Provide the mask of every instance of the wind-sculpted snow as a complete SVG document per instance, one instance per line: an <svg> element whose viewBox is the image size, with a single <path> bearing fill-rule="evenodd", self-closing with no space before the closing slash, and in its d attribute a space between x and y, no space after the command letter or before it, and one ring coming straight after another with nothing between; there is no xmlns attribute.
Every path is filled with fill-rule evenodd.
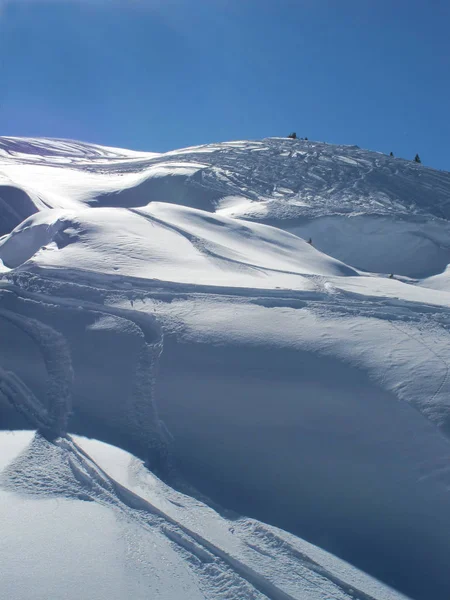
<svg viewBox="0 0 450 600"><path fill-rule="evenodd" d="M54 438L65 434L67 430L68 419L72 406L71 402L72 374L71 358L65 339L58 332L34 319L20 317L11 311L0 310L0 321L7 321L28 336L32 342L38 345L44 361L47 377L45 386L46 390L45 402L40 402L15 373L0 368L0 400L6 401L20 413L27 417L31 424L43 433Z"/></svg>
<svg viewBox="0 0 450 600"><path fill-rule="evenodd" d="M139 209L93 209L81 211L74 215L53 210L29 218L0 242L0 257L5 267L13 268L31 259L27 267L63 268L70 265L76 268L110 275L117 274L155 280L208 285L224 285L246 287L285 287L298 289L307 285L302 275L356 275L356 271L337 261L322 254L299 238L274 228L213 215L193 209L151 202L147 207Z"/></svg>
<svg viewBox="0 0 450 600"><path fill-rule="evenodd" d="M338 146L317 142L279 138L205 145L161 154L141 153L61 140L0 138L0 175L11 185L33 199L26 216L45 207L76 209L81 205L125 207L145 206L152 200L184 205L226 215L274 224L312 241L319 249L355 267L375 272L391 272L414 277L424 277L441 272L450 261L450 238L448 223L450 216L450 173L434 170L410 161L360 149L355 146ZM4 222L15 202L13 197L6 195L0 217Z"/></svg>
<svg viewBox="0 0 450 600"><path fill-rule="evenodd" d="M0 137L0 157L17 159L22 161L31 160L42 160L49 164L61 162L70 162L70 160L115 160L133 157L147 158L157 156L159 154L146 152L140 152L85 143L78 141L59 139L22 138L12 137Z"/></svg>
<svg viewBox="0 0 450 600"><path fill-rule="evenodd" d="M450 550L447 534L450 445L412 406L445 431L449 430L448 306L441 295L429 291L428 303L422 304L424 290L396 281L357 277L312 279L314 288L304 291L204 288L134 280L129 289L113 279L98 279L97 288L92 286L92 275L43 269L38 274L16 271L3 284L8 309L33 314L61 330L73 349L75 378L73 430L134 449L171 482L174 474L166 469L175 459L185 476L220 504L270 522L309 539L409 593L412 598L445 598L449 588L444 561ZM148 336L160 357L147 381L140 362L139 333L131 324L155 313L165 334L163 343L152 324ZM161 431L151 426L155 418L130 420L134 406L146 406L130 388L144 391L151 388L164 424ZM40 389L31 366L18 363L33 388ZM107 317L108 310L128 318L128 323ZM99 321L83 316L94 309L102 314ZM156 451L148 450L148 438L157 440ZM165 445L169 442L172 459L168 463Z"/></svg>
<svg viewBox="0 0 450 600"><path fill-rule="evenodd" d="M29 216L38 210L33 201L22 189L7 185L2 184L0 179L0 213L1 217L0 224L0 237L11 232L16 227Z"/></svg>
<svg viewBox="0 0 450 600"><path fill-rule="evenodd" d="M421 285L426 288L429 288L446 292L450 292L450 265L447 265L445 271L439 274L422 280Z"/></svg>
<svg viewBox="0 0 450 600"><path fill-rule="evenodd" d="M65 434L70 416L71 427L89 434L101 427L105 439L122 443L140 453L157 473L167 466L168 458L166 439L157 412L154 396L154 380L162 344L162 334L154 317L112 307L105 307L86 301L81 304L68 300L42 295L36 301L31 294L24 297L8 286L0 291L0 307L8 307L7 311L0 308L0 324L3 332L0 347L11 355L4 357L2 364L8 364L10 368L0 370L0 400L7 401L27 418L28 424L53 437ZM5 322L11 322L38 344L44 358L45 370L38 368L36 359L23 361L25 340L21 336L15 349L17 334L5 327ZM0 421L7 427L16 423L14 416L10 425L7 408L2 401L0 405ZM28 382L47 401L39 402L23 380ZM72 391L72 366L75 377Z"/></svg>
<svg viewBox="0 0 450 600"><path fill-rule="evenodd" d="M38 600L63 596L69 600L83 597L121 600L130 594L137 599L153 597L169 600L210 598L220 600L327 600L402 600L402 596L315 547L280 530L249 519L227 519L198 501L171 489L146 470L140 461L119 449L91 440L67 437L51 443L31 433L0 434L0 442L3 452L0 459L0 498L2 502L0 554L3 592L16 600L32 597ZM51 516L53 524L51 539L41 525ZM18 540L37 541L25 549ZM19 510L23 519L11 528Z"/></svg>
<svg viewBox="0 0 450 600"><path fill-rule="evenodd" d="M28 559L34 582L20 587L24 572L11 567L4 594L22 600L42 588L42 598L58 597L69 572L75 598L178 598L350 600L396 599L400 596L365 578L354 566L419 600L449 600L448 557L450 553L450 361L450 297L446 273L417 281L397 273L433 275L448 263L448 174L356 148L282 139L218 144L153 155L62 141L1 138L0 177L13 190L0 205L0 222L8 233L0 239L0 429L37 429L39 434L9 434L0 438L1 501L7 509L9 556L0 543L0 564L13 565L20 550L11 533L13 527L28 527L51 563L62 552L60 538L68 541L68 556L85 557L44 576L33 541ZM91 590L92 566L104 549L101 577ZM54 510L59 536L50 537L44 525ZM299 539L304 538L352 564L353 568ZM385 270L384 274L361 273L354 266ZM102 541L89 551L90 534ZM70 437L68 431L100 442ZM125 450L145 461L145 467Z"/></svg>

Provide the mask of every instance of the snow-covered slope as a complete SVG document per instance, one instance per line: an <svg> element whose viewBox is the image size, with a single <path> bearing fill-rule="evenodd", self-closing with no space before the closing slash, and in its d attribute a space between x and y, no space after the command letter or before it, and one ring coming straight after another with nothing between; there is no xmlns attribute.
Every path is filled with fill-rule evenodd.
<svg viewBox="0 0 450 600"><path fill-rule="evenodd" d="M421 282L421 286L428 288L450 292L450 266L449 264L443 272L431 277L423 279Z"/></svg>
<svg viewBox="0 0 450 600"><path fill-rule="evenodd" d="M342 600L403 600L401 596L321 550L282 531L251 519L232 519L224 517L202 503L170 488L145 469L141 462L122 450L95 441L77 437L64 439L52 444L31 432L0 433L1 528L0 555L2 574L1 587L3 596L17 600L46 600L50 598L112 600L157 598L162 600L191 599L263 600L327 599Z"/></svg>
<svg viewBox="0 0 450 600"><path fill-rule="evenodd" d="M17 267L29 260L27 270L35 265L45 268L77 268L110 275L119 274L144 279L207 285L274 288L278 286L295 289L309 287L301 275L356 275L356 271L337 261L324 255L299 238L278 229L209 214L203 211L161 203L151 203L146 207L133 209L101 208L82 210L75 214L54 210L39 213L26 220L0 243L0 257L5 267Z"/></svg>
<svg viewBox="0 0 450 600"><path fill-rule="evenodd" d="M12 196L22 194L21 220L44 207L73 208L81 203L93 206L142 206L153 200L180 204L226 215L274 224L312 241L319 249L355 267L376 272L391 272L414 277L424 277L441 272L450 261L450 242L448 223L450 216L450 175L412 162L362 150L355 146L337 146L316 142L275 138L251 142L246 141L207 145L160 154L138 153L67 141L0 138L0 217L2 222L18 203ZM9 215L7 227L19 224Z"/></svg>
<svg viewBox="0 0 450 600"><path fill-rule="evenodd" d="M56 140L2 138L0 146L0 225L4 234L0 241L0 429L38 429L40 435L6 434L0 438L0 452L11 453L0 492L8 524L33 511L40 522L28 530L30 586L17 586L23 572L8 579L8 593L25 598L42 575L37 544L46 546L47 511L56 511L60 532L72 531L74 520L85 525L69 536L68 556L82 553L86 558L70 571L74 581L88 580L95 548L83 554L92 527L106 548L95 598L141 597L150 590L159 598L377 599L399 597L338 560L307 544L302 537L418 600L448 600L450 589L446 560L450 553L450 376L449 350L450 298L443 273L417 282L405 277L387 278L387 272L434 275L447 265L449 174L356 148L282 139L218 144L155 155ZM46 598L56 593L67 567L65 563L49 582ZM102 444L68 436L67 431L101 440ZM48 544L50 562L61 550L57 543ZM383 269L385 274L363 273L354 267ZM144 459L149 471L129 456L125 450ZM21 548L19 540L9 560L14 565ZM170 576L160 569L160 554Z"/></svg>

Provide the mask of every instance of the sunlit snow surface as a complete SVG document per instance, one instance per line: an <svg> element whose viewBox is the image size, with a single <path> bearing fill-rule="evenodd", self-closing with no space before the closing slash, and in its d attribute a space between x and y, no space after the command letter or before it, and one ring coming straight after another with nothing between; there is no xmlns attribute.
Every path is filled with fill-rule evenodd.
<svg viewBox="0 0 450 600"><path fill-rule="evenodd" d="M448 230L450 174L428 168L413 162L359 149L355 146L337 146L317 142L276 138L205 145L161 154L140 153L67 141L6 138L0 138L0 213L2 219L0 235L19 223L36 210L45 207L74 208L81 205L138 207L155 200L179 204L235 217L242 217L275 225L313 241L316 247L353 266L375 272L391 272L414 277L426 277L441 272L450 261L450 235ZM14 197L14 207L7 199Z"/></svg>
<svg viewBox="0 0 450 600"><path fill-rule="evenodd" d="M1 587L3 596L17 600L58 598L75 599L81 598L104 599L142 598L181 599L225 598L237 600L267 598L282 600L307 598L313 600L384 599L401 600L401 596L316 547L282 531L247 518L227 519L202 503L173 490L150 473L141 462L128 453L100 442L77 437L58 440L53 444L30 432L0 433L2 453L0 465L1 537L0 545Z"/></svg>
<svg viewBox="0 0 450 600"><path fill-rule="evenodd" d="M449 355L450 295L449 174L361 149L282 139L217 144L156 155L65 141L0 138L0 347L0 429L37 429L47 438L29 433L5 433L0 436L1 499L0 592L8 598L256 598L282 599L395 599L401 596L362 574L359 568L415 599L449 600L450 510L450 372ZM70 437L67 432L102 440Z"/></svg>

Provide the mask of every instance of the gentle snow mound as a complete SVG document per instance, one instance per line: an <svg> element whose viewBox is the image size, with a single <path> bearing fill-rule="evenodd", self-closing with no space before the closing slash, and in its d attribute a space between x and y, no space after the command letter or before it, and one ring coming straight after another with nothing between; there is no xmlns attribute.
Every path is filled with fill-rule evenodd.
<svg viewBox="0 0 450 600"><path fill-rule="evenodd" d="M218 216L195 209L161 203L152 203L141 209L88 209L75 214L51 211L30 217L0 243L0 258L6 267L16 267L30 259L37 266L55 268L74 268L111 275L120 274L138 278L203 285L268 288L282 287L303 288L307 285L303 275L356 275L355 271L342 263L324 255L296 236L271 227Z"/></svg>
<svg viewBox="0 0 450 600"><path fill-rule="evenodd" d="M122 450L93 440L67 437L52 444L30 432L0 433L0 491L1 513L0 562L2 566L2 592L15 600L46 600L50 598L112 600L157 598L161 600L201 600L205 598L220 600L264 599L283 600L349 600L356 597L367 600L407 600L402 596L342 561L312 545L283 531L251 519L228 520L204 504L170 488L145 469L140 461Z"/></svg>
<svg viewBox="0 0 450 600"><path fill-rule="evenodd" d="M20 213L22 219L45 207L73 209L87 206L144 207L151 201L173 203L275 225L308 239L312 236L314 245L322 251L359 269L418 277L425 277L441 272L450 261L449 206L450 174L408 161L361 149L355 146L341 146L309 141L274 138L257 141L228 142L181 149L163 154L141 153L63 140L0 138L0 173L12 187L31 199ZM4 192L0 206L0 220L6 233L19 223L10 217L17 204L17 192Z"/></svg>

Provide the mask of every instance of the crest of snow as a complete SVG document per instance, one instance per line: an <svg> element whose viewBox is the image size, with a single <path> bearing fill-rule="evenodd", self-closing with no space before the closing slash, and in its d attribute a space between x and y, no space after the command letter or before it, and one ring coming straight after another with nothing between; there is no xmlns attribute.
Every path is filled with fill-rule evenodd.
<svg viewBox="0 0 450 600"><path fill-rule="evenodd" d="M280 530L249 519L230 521L202 503L172 489L150 474L137 459L121 450L96 441L79 438L61 440L53 445L29 432L0 433L0 478L1 524L0 557L3 572L2 591L14 600L60 598L77 600L81 597L121 600L130 594L138 600L153 596L166 600L213 598L219 600L263 599L284 600L324 600L329 597L339 600L350 600L355 595L372 600L400 600L404 597L316 547Z"/></svg>
<svg viewBox="0 0 450 600"><path fill-rule="evenodd" d="M449 174L351 147L281 139L213 144L154 156L55 140L3 139L0 161L0 236L1 279L0 284L1 417L8 427L26 426L13 407L19 402L35 427L45 425L46 405L39 405L49 382L40 336L30 337L24 323L35 323L39 331L57 331L72 355L74 378L72 422L77 431L125 447L165 474L172 458L186 478L221 505L299 533L421 599L450 597L446 558L450 554L449 469L450 394L448 274L413 280L441 272L449 261L448 204ZM247 518L231 523L200 502L167 488L130 455L99 443L65 438L51 444L39 437L7 466L8 493L61 494L73 504L81 498L136 524L129 539L156 546L185 591L165 579L159 588L150 556L150 580L138 570L137 580L158 597L259 598L365 598L366 584L347 583L347 567L338 561L336 569L311 564L311 556L321 553L294 537ZM118 534L106 515L97 520L110 533L106 563L117 570L124 564L134 573L134 559L126 563L119 541L119 562L108 552ZM386 275L362 274L338 260ZM396 597L371 587L372 598ZM86 518L96 532L96 507ZM159 529L140 535L143 521ZM21 573L7 584L17 593ZM11 521L33 507L23 504ZM58 586L45 591L58 598ZM91 577L88 563L80 570ZM132 596L140 598L139 582ZM71 523L62 511L61 523ZM29 564L41 564L34 555Z"/></svg>
<svg viewBox="0 0 450 600"><path fill-rule="evenodd" d="M16 267L31 259L33 264L49 268L74 268L111 275L118 274L144 279L217 286L270 288L289 287L296 289L308 288L309 284L303 275L349 275L357 273L338 261L324 255L296 236L261 224L244 222L185 207L160 203L152 203L140 209L117 209L107 208L79 211L73 215L52 210L29 218L3 240L0 246L0 257L6 267Z"/></svg>
<svg viewBox="0 0 450 600"><path fill-rule="evenodd" d="M269 222L313 241L317 248L354 267L377 272L392 272L415 277L424 277L441 272L450 261L450 239L448 231L448 196L450 192L450 175L412 162L362 150L355 146L335 146L317 142L274 138L258 141L241 141L207 145L178 150L159 155L129 151L61 140L1 138L0 174L7 178L13 188L24 195L20 218L9 217L6 233L32 213L46 206L73 209L81 203L93 206L144 206L153 200L184 205L253 220ZM4 221L16 203L9 188L0 192L0 213ZM373 236L372 247L367 242L368 229Z"/></svg>

